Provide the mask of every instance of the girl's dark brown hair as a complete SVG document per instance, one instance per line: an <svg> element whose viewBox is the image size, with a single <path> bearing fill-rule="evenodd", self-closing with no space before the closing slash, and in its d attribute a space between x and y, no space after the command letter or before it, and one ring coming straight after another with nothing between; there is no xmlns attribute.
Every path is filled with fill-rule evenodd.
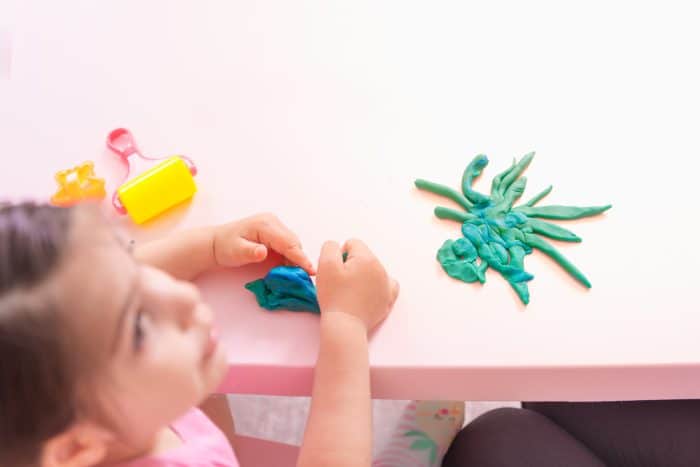
<svg viewBox="0 0 700 467"><path fill-rule="evenodd" d="M67 248L74 210L30 203L0 206L0 466L31 466L37 463L43 442L69 427L75 417L75 381L60 331L59 312L48 294L41 287L57 269Z"/></svg>

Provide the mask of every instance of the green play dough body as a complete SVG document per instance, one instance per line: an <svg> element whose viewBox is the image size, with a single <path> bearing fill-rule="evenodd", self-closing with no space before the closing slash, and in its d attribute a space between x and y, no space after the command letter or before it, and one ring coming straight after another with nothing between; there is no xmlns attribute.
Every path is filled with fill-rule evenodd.
<svg viewBox="0 0 700 467"><path fill-rule="evenodd" d="M489 267L497 271L508 281L523 303L529 303L529 290L527 284L534 277L524 270L524 257L536 248L549 256L574 278L586 287L591 287L590 282L580 270L569 261L551 244L542 237L569 242L581 242L581 238L567 229L540 219L559 220L569 220L598 215L610 209L612 205L583 207L567 206L535 206L552 191L551 185L523 205L512 207L525 190L527 180L522 175L534 157L534 152L526 155L519 161L495 177L492 182L490 196L479 193L473 189L473 183L488 164L488 158L484 155L477 155L469 164L463 174L461 183L462 193L446 186L420 179L415 181L416 187L453 200L466 211L460 211L440 206L436 207L434 213L438 218L452 220L462 223L462 238L445 241L438 251L437 259L449 276L467 282L485 282L485 272Z"/></svg>

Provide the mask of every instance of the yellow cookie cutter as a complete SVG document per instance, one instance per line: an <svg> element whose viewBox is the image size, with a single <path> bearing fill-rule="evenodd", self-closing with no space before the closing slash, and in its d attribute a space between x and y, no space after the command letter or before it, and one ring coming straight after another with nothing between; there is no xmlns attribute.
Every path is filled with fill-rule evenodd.
<svg viewBox="0 0 700 467"><path fill-rule="evenodd" d="M93 162L87 161L82 164L67 170L60 171L55 174L55 179L59 186L55 194L51 197L50 201L52 205L63 207L72 206L80 202L88 200L100 200L104 198L106 194L105 189L105 181L95 175Z"/></svg>

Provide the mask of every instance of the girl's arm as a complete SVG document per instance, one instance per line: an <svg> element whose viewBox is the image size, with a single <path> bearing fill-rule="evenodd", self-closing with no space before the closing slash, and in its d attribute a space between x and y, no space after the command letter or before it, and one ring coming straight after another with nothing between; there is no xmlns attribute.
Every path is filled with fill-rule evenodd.
<svg viewBox="0 0 700 467"><path fill-rule="evenodd" d="M372 438L371 403L367 333L386 317L398 294L398 284L390 279L379 262L364 244L355 240L347 243L345 248L348 253L347 261L343 264L340 246L334 243L325 244L319 261L318 296L322 311L319 355L315 372L311 409L298 463L298 467L367 467L371 465Z"/></svg>
<svg viewBox="0 0 700 467"><path fill-rule="evenodd" d="M213 244L215 227L205 227L176 232L166 237L137 246L134 252L135 257L141 262L158 268L181 280L190 280L202 273L216 266Z"/></svg>
<svg viewBox="0 0 700 467"><path fill-rule="evenodd" d="M217 266L233 267L264 261L268 254L268 249L273 249L285 257L291 262L300 266L312 275L314 272L312 264L303 252L298 238L274 216L269 214L261 214L223 225L186 230L175 233L167 237L136 247L135 256L142 262L157 267L182 280L190 280L202 273Z"/></svg>
<svg viewBox="0 0 700 467"><path fill-rule="evenodd" d="M346 313L338 312L324 314L321 319L321 331L319 355L315 371L311 410L298 464L301 467L330 466L334 467L347 466L368 467L371 463L372 446L371 441L372 426L367 334L365 325L358 319Z"/></svg>

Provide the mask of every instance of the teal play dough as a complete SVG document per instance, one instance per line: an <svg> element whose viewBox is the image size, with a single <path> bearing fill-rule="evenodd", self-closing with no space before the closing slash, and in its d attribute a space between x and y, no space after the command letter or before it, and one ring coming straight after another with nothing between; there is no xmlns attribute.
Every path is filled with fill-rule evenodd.
<svg viewBox="0 0 700 467"><path fill-rule="evenodd" d="M266 276L260 279L248 283L244 286L254 294L258 303L262 308L272 311L276 310L305 311L320 314L316 288L307 272L298 266L279 266L270 270ZM342 257L343 262L347 260L348 252L343 252Z"/></svg>
<svg viewBox="0 0 700 467"><path fill-rule="evenodd" d="M478 155L469 164L463 174L461 184L462 193L443 185L420 179L415 181L416 187L453 200L466 211L462 211L440 206L435 208L434 213L438 218L456 221L462 224L462 238L445 241L438 251L437 259L449 276L467 282L485 282L485 271L489 268L496 270L507 280L523 303L528 304L530 298L527 283L534 277L524 270L524 258L536 248L549 256L574 278L586 287L591 287L590 282L580 270L568 260L551 244L542 237L569 242L581 242L581 238L567 229L542 219L555 220L569 220L598 215L610 209L612 205L583 207L550 205L546 206L535 206L552 191L551 185L526 203L513 207L524 192L527 180L522 175L534 157L534 152L526 155L492 180L490 196L473 190L473 184L487 165L489 159L484 155Z"/></svg>
<svg viewBox="0 0 700 467"><path fill-rule="evenodd" d="M258 303L261 307L270 310L307 311L314 313L320 313L315 286L306 271L299 267L293 266L279 266L270 270L265 277L246 284L245 288L254 293Z"/></svg>

